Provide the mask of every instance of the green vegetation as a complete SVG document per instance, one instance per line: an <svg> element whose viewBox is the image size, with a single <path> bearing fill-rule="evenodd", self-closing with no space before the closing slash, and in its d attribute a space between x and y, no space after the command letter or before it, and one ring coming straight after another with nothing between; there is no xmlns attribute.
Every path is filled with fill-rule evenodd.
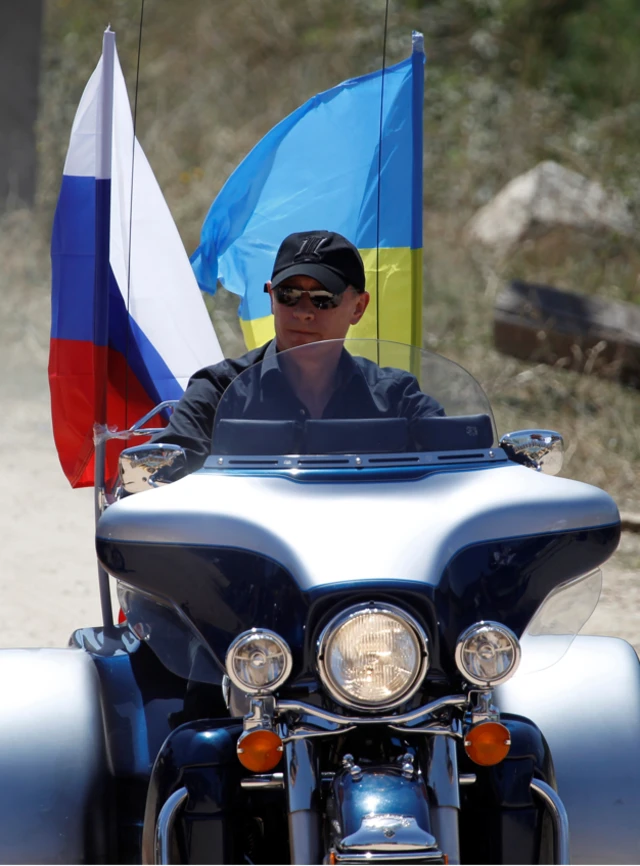
<svg viewBox="0 0 640 866"><path fill-rule="evenodd" d="M387 62L392 63L409 53L411 28L423 30L428 58L425 109L425 345L462 362L479 378L494 400L499 430L541 425L562 430L569 444L568 474L599 484L625 500L635 496L640 462L640 402L637 391L561 369L526 364L496 354L491 337L493 299L502 281L512 276L636 302L640 300L638 247L616 238L555 238L526 245L493 269L480 268L461 244L462 230L470 215L513 177L544 159L553 159L623 193L640 214L640 165L636 157L640 130L640 35L636 0L402 0L390 0ZM137 107L137 133L168 201L189 252L197 245L200 225L211 202L233 168L267 130L316 91L381 66L385 0L146 0ZM117 33L120 57L134 103L140 0L48 0L45 31L40 136L41 171L38 214L44 237L48 233L73 116L83 87L100 53L102 31L108 22ZM233 347L233 324L228 320L221 333L224 344ZM229 298L213 303L231 319Z"/></svg>

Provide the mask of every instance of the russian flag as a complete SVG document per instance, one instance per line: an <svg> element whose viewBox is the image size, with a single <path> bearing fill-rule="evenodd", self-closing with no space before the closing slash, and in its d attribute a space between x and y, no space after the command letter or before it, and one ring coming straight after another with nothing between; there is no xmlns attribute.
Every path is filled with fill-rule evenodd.
<svg viewBox="0 0 640 866"><path fill-rule="evenodd" d="M160 402L181 397L190 376L198 369L221 360L223 355L179 235L161 191L134 133L126 86L115 47L115 33L105 31L102 56L87 85L74 120L53 227L52 244L52 316L49 371L54 439L63 471L73 487L94 486L94 429L125 430ZM118 455L127 442L113 439L107 442L105 477L107 483L116 478Z"/></svg>

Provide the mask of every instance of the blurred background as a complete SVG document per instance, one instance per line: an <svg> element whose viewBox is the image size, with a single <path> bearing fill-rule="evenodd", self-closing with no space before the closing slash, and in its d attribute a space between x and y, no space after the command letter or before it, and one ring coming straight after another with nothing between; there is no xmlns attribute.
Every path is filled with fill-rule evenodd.
<svg viewBox="0 0 640 866"><path fill-rule="evenodd" d="M545 284L589 296L640 306L640 244L636 230L640 213L640 35L636 0L390 0L387 43L388 65L410 54L412 29L423 31L427 58L424 115L424 346L460 362L480 381L493 402L499 433L532 426L562 431L567 447L564 474L608 489L623 509L640 511L640 390L616 379L589 375L591 359L576 346L573 362L543 363L537 356L524 360L501 354L494 347L493 329L495 297L513 279ZM46 369L48 349L50 278L48 243L72 121L84 87L100 55L103 29L112 26L133 107L138 63L137 134L164 193L189 254L197 247L201 225L211 202L235 166L273 125L318 91L382 66L385 0L146 0L140 41L141 0L0 0L4 21L0 39L2 104L11 124L3 122L0 143L0 360L3 370L4 430L23 431L31 394L42 429L47 426ZM603 187L625 217L608 225L545 227L498 251L470 241L469 221L513 179L549 160ZM208 302L224 350L231 354L241 352L234 297L221 292ZM27 131L16 140L10 124Z"/></svg>
<svg viewBox="0 0 640 866"><path fill-rule="evenodd" d="M635 495L640 459L640 402L637 390L567 370L518 361L493 351L492 328L494 299L501 286L512 277L612 299L640 303L640 248L637 237L611 232L551 231L516 245L499 258L479 254L465 242L464 229L471 217L511 179L550 159L620 194L633 220L640 212L640 164L636 156L640 129L640 42L636 0L410 0L390 0L386 62L393 63L409 54L411 28L424 31L427 56L424 169L424 345L462 362L479 379L494 401L499 431L533 425L558 428L568 443L567 473L605 487L624 502ZM82 91L100 54L102 31L109 22L114 31L133 106L138 61L137 133L167 200L189 255L197 246L201 224L212 201L233 168L274 124L319 90L382 66L384 0L285 0L146 0L139 55L141 0L28 0L3 2L23 24L31 8L31 39L40 13L39 51L29 64L39 64L32 208L22 208L19 191L5 188L7 203L1 224L3 342L18 354L6 363L20 366L24 347L33 356L46 354L49 270L47 245L72 121ZM235 298L221 298L212 305L222 341L228 352L240 351L235 323ZM15 89L15 77L3 76L4 86ZM2 40L16 41L5 25Z"/></svg>

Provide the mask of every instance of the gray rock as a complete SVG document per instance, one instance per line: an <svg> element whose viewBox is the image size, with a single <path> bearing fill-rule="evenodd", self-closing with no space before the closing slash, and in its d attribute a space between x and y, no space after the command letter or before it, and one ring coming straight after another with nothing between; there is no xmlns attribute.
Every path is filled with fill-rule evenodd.
<svg viewBox="0 0 640 866"><path fill-rule="evenodd" d="M607 231L630 237L637 230L624 198L617 193L605 190L603 186L552 161L545 161L509 182L491 201L477 212L467 225L466 236L470 243L484 245L499 254L505 254L514 245L529 238L539 236L559 227L568 227L589 233Z"/></svg>

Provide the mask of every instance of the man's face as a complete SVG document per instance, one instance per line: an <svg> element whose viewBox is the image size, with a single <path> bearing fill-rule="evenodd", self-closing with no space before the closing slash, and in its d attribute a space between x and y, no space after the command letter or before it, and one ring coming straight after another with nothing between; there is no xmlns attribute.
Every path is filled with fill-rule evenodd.
<svg viewBox="0 0 640 866"><path fill-rule="evenodd" d="M336 307L322 310L315 308L308 294L303 294L295 306L288 306L278 302L269 282L268 287L274 319L277 346L280 351L313 342L346 338L349 327L360 321L369 302L368 292L359 293L349 286L343 293L341 303ZM324 290L324 286L312 277L297 275L286 279L282 285L298 289L304 292Z"/></svg>

